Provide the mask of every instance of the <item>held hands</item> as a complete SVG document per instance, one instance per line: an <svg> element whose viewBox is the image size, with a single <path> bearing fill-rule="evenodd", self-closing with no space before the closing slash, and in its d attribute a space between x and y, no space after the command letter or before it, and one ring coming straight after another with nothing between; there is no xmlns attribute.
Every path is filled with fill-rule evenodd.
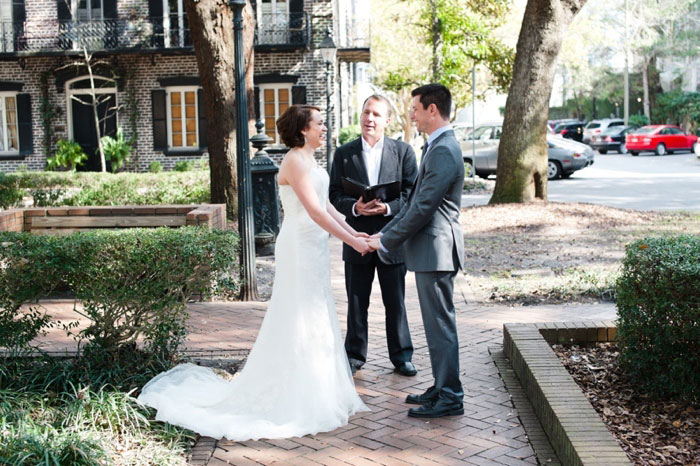
<svg viewBox="0 0 700 466"><path fill-rule="evenodd" d="M365 203L361 197L357 201L355 205L355 212L359 215L369 216L384 215L388 212L387 205L383 203L380 199L374 199L366 203Z"/></svg>
<svg viewBox="0 0 700 466"><path fill-rule="evenodd" d="M366 233L362 232L353 232L354 240L351 245L356 251L364 256L365 254L373 252L381 248L379 241L381 234L375 234L371 236Z"/></svg>

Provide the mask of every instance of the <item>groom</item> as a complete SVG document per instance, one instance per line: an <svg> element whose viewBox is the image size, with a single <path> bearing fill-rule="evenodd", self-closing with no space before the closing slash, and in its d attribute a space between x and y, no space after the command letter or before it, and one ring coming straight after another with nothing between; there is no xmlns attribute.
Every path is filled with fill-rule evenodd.
<svg viewBox="0 0 700 466"><path fill-rule="evenodd" d="M404 208L378 234L371 237L369 247L386 253L395 250L405 243L407 269L414 271L422 317L431 361L434 385L421 395L409 395L405 402L422 406L408 410L411 417L431 418L463 414L463 391L459 375L459 349L453 300L454 279L463 262L463 238L459 221L464 175L464 165L460 148L449 122L451 106L451 93L444 85L429 84L414 89L411 116L418 130L428 135L414 188Z"/></svg>

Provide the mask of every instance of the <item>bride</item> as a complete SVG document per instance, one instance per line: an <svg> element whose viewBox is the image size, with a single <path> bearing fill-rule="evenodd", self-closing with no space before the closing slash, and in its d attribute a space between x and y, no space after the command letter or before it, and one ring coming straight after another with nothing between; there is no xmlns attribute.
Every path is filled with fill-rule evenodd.
<svg viewBox="0 0 700 466"><path fill-rule="evenodd" d="M284 157L278 176L280 196L285 214L275 248L276 268L272 294L259 334L242 371L230 381L220 378L209 369L191 364L182 364L153 378L143 389L137 401L157 409L156 419L179 425L207 436L238 441L263 438L285 438L330 431L348 423L349 417L357 412L368 411L356 391L343 345L331 290L328 232L363 254L369 252L365 234L356 232L327 200L329 178L325 170L318 166L313 156L315 149L321 146L327 130L317 107L293 105L277 120L277 129L284 143L292 148Z"/></svg>

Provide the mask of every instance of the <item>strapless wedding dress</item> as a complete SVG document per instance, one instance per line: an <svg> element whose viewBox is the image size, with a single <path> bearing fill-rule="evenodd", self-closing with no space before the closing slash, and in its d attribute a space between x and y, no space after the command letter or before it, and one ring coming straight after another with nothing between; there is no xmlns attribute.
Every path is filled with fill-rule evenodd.
<svg viewBox="0 0 700 466"><path fill-rule="evenodd" d="M182 364L153 378L143 389L138 401L157 410L156 419L187 428L205 436L239 441L264 438L286 438L330 431L346 424L354 413L368 410L357 394L344 349L330 284L329 235L311 219L291 187L282 184L279 189L285 215L275 248L275 277L271 298L256 341L242 370L230 382L222 379L209 369L192 364ZM328 174L321 168L315 165L309 172L320 203L325 209L328 189Z"/></svg>

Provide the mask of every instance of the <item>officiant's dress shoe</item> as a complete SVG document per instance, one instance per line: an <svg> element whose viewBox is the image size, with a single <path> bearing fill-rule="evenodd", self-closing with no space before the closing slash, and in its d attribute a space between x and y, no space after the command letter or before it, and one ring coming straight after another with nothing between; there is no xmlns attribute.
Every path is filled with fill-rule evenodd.
<svg viewBox="0 0 700 466"><path fill-rule="evenodd" d="M413 364L412 362L408 361L409 362L404 362L398 366L397 366L395 370L404 376L414 376L417 374L417 370Z"/></svg>
<svg viewBox="0 0 700 466"><path fill-rule="evenodd" d="M463 404L462 403L443 398L438 398L437 401L430 401L418 408L412 408L408 410L408 417L425 418L436 418L445 416L462 415L464 414Z"/></svg>
<svg viewBox="0 0 700 466"><path fill-rule="evenodd" d="M425 392L423 394L417 395L412 394L407 396L405 402L411 404L415 404L422 405L428 402L437 400L439 393L435 391L434 387L435 386L431 387Z"/></svg>

